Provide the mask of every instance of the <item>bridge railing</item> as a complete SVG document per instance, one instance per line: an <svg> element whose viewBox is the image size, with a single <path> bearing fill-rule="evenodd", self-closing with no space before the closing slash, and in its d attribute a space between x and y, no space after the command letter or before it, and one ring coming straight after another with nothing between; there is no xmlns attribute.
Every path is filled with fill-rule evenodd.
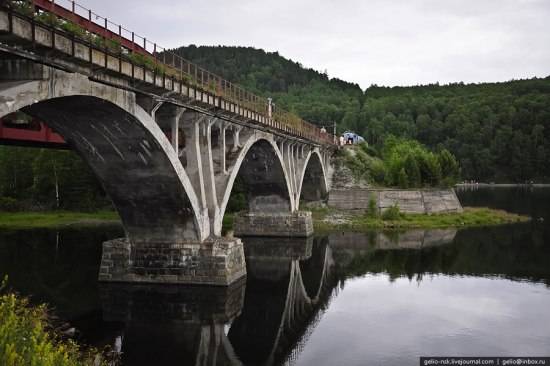
<svg viewBox="0 0 550 366"><path fill-rule="evenodd" d="M152 41L102 16L72 0L11 0L12 4L28 4L31 8L34 16L36 11L50 13L96 36L93 41L101 40L103 48L108 48L112 51L118 47L118 52L125 55L132 62L139 63L143 66L151 68L156 73L175 78L186 84L203 90L213 94L263 117L259 119L254 119L255 122L265 124L272 128L323 144L335 144L335 137L331 134L322 131L316 126L277 106L274 111L270 106L266 98L260 97L229 81L187 60L171 50L163 47ZM268 110L272 110L271 116Z"/></svg>

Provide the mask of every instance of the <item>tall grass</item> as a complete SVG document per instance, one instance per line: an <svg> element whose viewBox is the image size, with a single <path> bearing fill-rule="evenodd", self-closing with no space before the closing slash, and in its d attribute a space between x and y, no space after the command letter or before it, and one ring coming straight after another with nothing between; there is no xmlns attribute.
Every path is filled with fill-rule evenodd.
<svg viewBox="0 0 550 366"><path fill-rule="evenodd" d="M45 305L35 306L30 306L28 299L19 296L12 292L6 290L6 279L0 287L0 365L7 366L24 366L28 365L39 366L82 366L86 365L105 366L112 364L105 360L100 353L92 349L84 349L71 340L62 340L49 326L47 311Z"/></svg>
<svg viewBox="0 0 550 366"><path fill-rule="evenodd" d="M65 211L40 212L4 212L0 211L0 228L15 229L40 228L45 227L57 227L65 225L107 222L115 222L119 221L118 214L114 211L101 211L89 213Z"/></svg>

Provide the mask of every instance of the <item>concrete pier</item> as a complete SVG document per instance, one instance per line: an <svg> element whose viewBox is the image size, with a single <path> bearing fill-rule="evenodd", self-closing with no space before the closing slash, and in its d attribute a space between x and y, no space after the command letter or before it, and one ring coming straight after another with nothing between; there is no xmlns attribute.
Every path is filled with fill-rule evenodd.
<svg viewBox="0 0 550 366"><path fill-rule="evenodd" d="M246 275L246 271L243 246L242 241L237 238L218 238L200 243L188 243L170 244L162 243L133 245L127 239L122 238L109 241L103 243L103 251L99 277L99 281L112 282L170 283L200 284L207 285L228 285Z"/></svg>

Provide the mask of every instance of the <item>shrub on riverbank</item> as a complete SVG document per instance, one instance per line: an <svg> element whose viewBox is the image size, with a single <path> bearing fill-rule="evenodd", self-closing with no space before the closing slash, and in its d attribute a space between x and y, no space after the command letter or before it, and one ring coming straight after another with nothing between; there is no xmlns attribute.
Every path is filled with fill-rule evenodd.
<svg viewBox="0 0 550 366"><path fill-rule="evenodd" d="M398 205L394 203L394 205L388 208L383 212L381 216L383 221L393 221L400 220L402 216Z"/></svg>
<svg viewBox="0 0 550 366"><path fill-rule="evenodd" d="M27 365L48 366L107 365L107 361L102 361L102 355L93 349L85 350L71 340L63 340L51 330L45 305L31 306L26 298L21 297L11 292L5 291L5 280L0 289L0 365L11 366Z"/></svg>

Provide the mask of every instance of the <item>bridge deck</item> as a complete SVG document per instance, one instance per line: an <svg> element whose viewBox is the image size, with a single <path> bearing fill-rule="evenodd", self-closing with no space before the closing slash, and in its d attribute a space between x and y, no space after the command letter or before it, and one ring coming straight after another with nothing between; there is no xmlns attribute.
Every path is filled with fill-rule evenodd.
<svg viewBox="0 0 550 366"><path fill-rule="evenodd" d="M118 26L118 40L112 29L114 24L104 19L104 24L100 25L92 19L90 10L88 21L78 14L76 3L64 0L73 5L70 10L47 0L34 0L40 12L48 11L65 20L54 25L46 24L33 14L25 14L19 9L10 8L4 5L0 8L0 41L8 46L1 46L3 52L16 53L21 57L34 59L38 62L86 74L100 82L108 81L101 75L110 75L126 82L116 85L123 88L131 88L135 91L159 96L159 99L174 100L165 95L177 95L179 100L184 100L187 107L200 107L222 118L236 119L242 124L261 127L269 130L276 134L289 135L317 145L332 145L335 141L332 135L322 131L316 126L303 120L298 117L279 108L273 111L271 106L265 98L259 97L221 78L154 44L151 56L144 56L149 53L148 42L143 37L143 47L135 43L136 35L132 32L132 41L122 36L124 27ZM81 32L69 32L61 26L68 23L76 23L83 27Z"/></svg>

